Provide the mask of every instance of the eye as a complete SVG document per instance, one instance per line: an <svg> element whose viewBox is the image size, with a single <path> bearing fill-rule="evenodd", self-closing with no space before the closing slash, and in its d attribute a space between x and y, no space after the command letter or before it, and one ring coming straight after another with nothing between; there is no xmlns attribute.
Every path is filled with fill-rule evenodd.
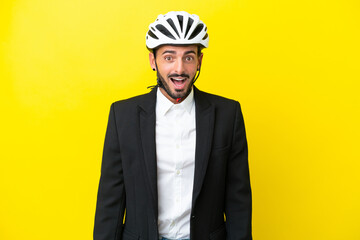
<svg viewBox="0 0 360 240"><path fill-rule="evenodd" d="M187 61L193 61L194 59L194 57L190 56L186 56L185 59Z"/></svg>
<svg viewBox="0 0 360 240"><path fill-rule="evenodd" d="M171 61L172 59L172 57L170 56L166 56L163 58L167 61Z"/></svg>

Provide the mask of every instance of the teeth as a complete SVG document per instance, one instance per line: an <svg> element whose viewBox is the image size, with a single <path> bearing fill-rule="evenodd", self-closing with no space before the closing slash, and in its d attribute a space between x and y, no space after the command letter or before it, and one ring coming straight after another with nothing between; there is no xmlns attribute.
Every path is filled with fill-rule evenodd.
<svg viewBox="0 0 360 240"><path fill-rule="evenodd" d="M184 78L172 78L172 79L178 81L182 81L186 79Z"/></svg>

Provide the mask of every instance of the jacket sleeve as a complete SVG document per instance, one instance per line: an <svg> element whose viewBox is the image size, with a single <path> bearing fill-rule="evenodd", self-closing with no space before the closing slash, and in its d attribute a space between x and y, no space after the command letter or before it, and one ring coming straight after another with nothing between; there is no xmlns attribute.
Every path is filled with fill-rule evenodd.
<svg viewBox="0 0 360 240"><path fill-rule="evenodd" d="M121 157L120 153L118 136L115 117L114 102L111 106L106 134L105 138L101 170L101 174L98 191L94 229L93 236L95 240L122 240L123 220L125 208L125 193L123 171Z"/></svg>
<svg viewBox="0 0 360 240"><path fill-rule="evenodd" d="M236 115L234 124L234 128L232 144L230 154L227 165L226 187L225 200L225 210L226 224L227 240L252 240L251 218L252 214L252 200L249 174L248 159L248 152L244 121L241 111L240 104L236 101Z"/></svg>

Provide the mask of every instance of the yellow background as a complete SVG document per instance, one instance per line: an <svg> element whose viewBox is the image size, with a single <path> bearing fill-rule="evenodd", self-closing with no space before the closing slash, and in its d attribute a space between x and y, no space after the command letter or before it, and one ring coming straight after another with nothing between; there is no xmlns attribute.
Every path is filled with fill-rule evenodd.
<svg viewBox="0 0 360 240"><path fill-rule="evenodd" d="M183 10L198 14L207 25L210 38L209 48L204 51L202 73L196 84L200 89L239 100L242 106L248 136L250 169L253 194L253 235L255 240L360 240L360 152L359 148L360 128L359 72L360 56L360 2L356 0L304 0L300 1L282 0L222 0L140 1L90 0L2 0L0 4L0 71L1 132L0 171L0 240L7 240L73 240L91 239L103 144L110 104L114 101L147 92L146 86L155 84L155 75L148 63L148 54L145 44L145 34L149 25L159 14L174 10Z"/></svg>

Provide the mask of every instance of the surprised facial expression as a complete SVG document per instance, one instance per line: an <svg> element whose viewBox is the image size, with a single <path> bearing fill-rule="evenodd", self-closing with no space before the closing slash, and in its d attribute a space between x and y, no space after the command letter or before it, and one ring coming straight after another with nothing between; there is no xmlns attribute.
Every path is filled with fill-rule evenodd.
<svg viewBox="0 0 360 240"><path fill-rule="evenodd" d="M166 45L159 47L156 51L156 60L151 52L149 56L151 67L158 70L157 74L164 87L159 89L171 102L176 103L176 98L185 98L190 93L193 81L195 77L197 71L200 66L202 59L202 54L198 55L198 49L197 45L178 46L170 45Z"/></svg>

